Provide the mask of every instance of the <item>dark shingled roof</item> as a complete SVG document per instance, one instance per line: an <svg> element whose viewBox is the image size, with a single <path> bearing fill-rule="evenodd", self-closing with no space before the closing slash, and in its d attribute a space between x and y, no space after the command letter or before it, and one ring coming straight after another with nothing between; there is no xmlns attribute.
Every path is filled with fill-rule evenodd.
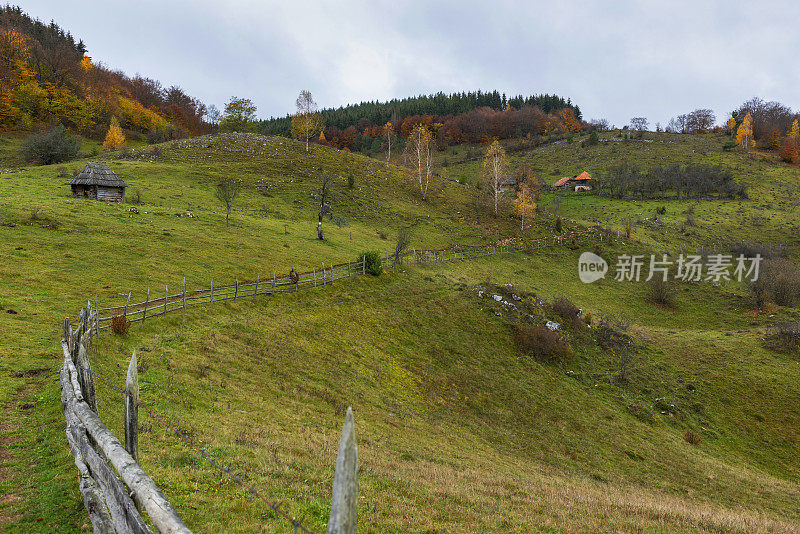
<svg viewBox="0 0 800 534"><path fill-rule="evenodd" d="M104 163L96 162L89 162L70 182L71 185L96 185L110 187L127 187L126 183Z"/></svg>

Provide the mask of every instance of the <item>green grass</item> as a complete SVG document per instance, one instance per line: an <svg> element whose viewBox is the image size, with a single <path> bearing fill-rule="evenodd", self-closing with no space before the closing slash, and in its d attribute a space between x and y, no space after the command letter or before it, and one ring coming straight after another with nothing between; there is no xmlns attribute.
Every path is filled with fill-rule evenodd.
<svg viewBox="0 0 800 534"><path fill-rule="evenodd" d="M91 357L96 369L120 385L132 349L141 355L141 397L236 469L246 471L252 484L319 532L327 520L336 446L346 406L355 407L361 464L360 522L367 531L732 531L796 529L800 448L797 358L763 350L760 337L772 320L797 318L797 309L774 309L774 317L753 313L743 284L679 284L673 310L650 304L644 285L610 280L583 285L575 273L579 251L566 248L424 267L409 266L383 276L343 281L325 289L197 309L134 325L128 337L102 336ZM3 331L0 402L9 416L1 424L0 527L12 532L75 532L88 522L64 436L56 370L61 366L60 324L91 297L110 304L133 290L135 297L180 286L185 275L189 289L270 275L353 259L366 250L391 251L397 226L414 224L413 248L488 243L518 235L518 222L508 217L474 219L473 188L437 179L425 204L408 173L382 162L317 146L309 156L298 142L261 136L233 135L167 142L158 157L142 146L132 161L103 156L143 200L135 208L74 199L53 165L0 175L0 222L18 226L0 226L0 327ZM613 148L641 161L739 161L741 179L751 179L751 201L695 203L696 234L685 236L676 230L684 204L667 201L667 231L638 233L644 244L603 243L608 258L624 251L650 254L653 243L674 247L727 235L785 240L794 219L796 169L711 150L720 141L712 137L675 137L675 143L653 144L654 156L639 145L614 142L591 149L565 143L543 147L514 159L570 174L583 169L586 150L599 169L614 162ZM291 530L142 413L141 461L192 528L202 532ZM508 293L505 283L525 299L519 304L540 320L556 318L532 298L569 298L593 316L624 315L640 348L630 365L628 382L618 382L618 357L598 347L590 331L566 332L576 358L561 364L542 364L522 355L512 341L512 324L519 318L475 290ZM614 226L627 214L651 208L647 204L567 194L560 211L567 217ZM340 228L325 220L326 242L316 240L315 180L322 171L337 174L335 211L350 222ZM228 226L212 191L217 179L239 177L246 183ZM102 418L121 436L121 406L111 392L98 385ZM552 216L543 212L525 237L552 235ZM698 432L703 442L694 447L683 440L685 430ZM661 397L678 408L664 415L656 406ZM783 213L756 226L753 215ZM764 518L788 522L782 526L759 521Z"/></svg>
<svg viewBox="0 0 800 534"><path fill-rule="evenodd" d="M746 153L740 150L724 152L721 147L728 138L722 135L693 136L651 133L646 136L653 142L625 141L608 134L601 136L602 142L595 146L583 146L577 141L546 145L510 156L510 164L513 168L524 165L531 166L545 183L551 184L563 176L571 176L586 170L596 178L622 162L635 163L646 168L656 165L697 163L720 164L730 169L736 180L747 185L750 199L741 200L665 201L649 200L639 201L613 199L592 194L580 194L546 191L539 206L567 217L624 231L624 219L631 218L635 221L634 232L637 237L655 246L686 247L702 244L708 246L753 238L753 232L763 242L790 242L800 230L800 210L797 199L800 176L797 166L789 166L763 154ZM448 166L444 172L450 177L472 185L481 181L482 160ZM684 225L689 207L694 209L695 226ZM666 207L667 214L656 216L656 207ZM559 199L560 206L556 207L554 199ZM473 152L479 151L480 147L472 147Z"/></svg>

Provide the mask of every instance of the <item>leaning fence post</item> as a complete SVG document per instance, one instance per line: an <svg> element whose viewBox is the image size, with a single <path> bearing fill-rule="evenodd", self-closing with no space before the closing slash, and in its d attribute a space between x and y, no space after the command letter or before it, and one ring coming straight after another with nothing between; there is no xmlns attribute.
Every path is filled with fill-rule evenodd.
<svg viewBox="0 0 800 534"><path fill-rule="evenodd" d="M234 298L234 302L236 301L238 296L239 285L238 276L236 279L235 293Z"/></svg>
<svg viewBox="0 0 800 534"><path fill-rule="evenodd" d="M348 407L338 450L333 486L331 511L327 530L327 534L355 534L357 527L358 481L358 453L352 408Z"/></svg>
<svg viewBox="0 0 800 534"><path fill-rule="evenodd" d="M139 399L138 376L136 351L134 350L128 369L125 388L124 407L124 422L125 448L136 462L139 460L138 451L138 403Z"/></svg>
<svg viewBox="0 0 800 534"><path fill-rule="evenodd" d="M88 334L84 334L84 338L79 343L76 365L81 391L83 398L94 412L98 414L97 400L93 380L93 376L89 362L87 350Z"/></svg>
<svg viewBox="0 0 800 534"><path fill-rule="evenodd" d="M143 313L142 318L142 322L144 322L146 318L147 306L148 306L150 293L150 289L148 289L147 294L146 300L145 300Z"/></svg>

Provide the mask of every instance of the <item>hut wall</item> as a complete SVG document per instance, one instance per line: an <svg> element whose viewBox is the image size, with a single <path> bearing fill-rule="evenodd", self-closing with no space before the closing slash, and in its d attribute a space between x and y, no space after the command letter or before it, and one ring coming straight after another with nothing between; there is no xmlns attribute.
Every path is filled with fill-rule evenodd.
<svg viewBox="0 0 800 534"><path fill-rule="evenodd" d="M97 200L114 201L122 202L124 198L124 188L118 187L113 187L97 186L96 196Z"/></svg>

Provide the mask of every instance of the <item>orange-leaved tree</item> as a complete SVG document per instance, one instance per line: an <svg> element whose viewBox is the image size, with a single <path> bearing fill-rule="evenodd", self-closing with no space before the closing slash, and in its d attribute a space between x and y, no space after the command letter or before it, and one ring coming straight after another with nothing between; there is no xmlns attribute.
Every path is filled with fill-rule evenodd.
<svg viewBox="0 0 800 534"><path fill-rule="evenodd" d="M116 118L112 116L108 131L104 141L103 146L110 149L115 149L121 147L125 142L125 137Z"/></svg>
<svg viewBox="0 0 800 534"><path fill-rule="evenodd" d="M739 143L743 148L747 149L751 138L753 134L752 121L752 117L750 113L748 113L738 128L736 136L737 143Z"/></svg>

